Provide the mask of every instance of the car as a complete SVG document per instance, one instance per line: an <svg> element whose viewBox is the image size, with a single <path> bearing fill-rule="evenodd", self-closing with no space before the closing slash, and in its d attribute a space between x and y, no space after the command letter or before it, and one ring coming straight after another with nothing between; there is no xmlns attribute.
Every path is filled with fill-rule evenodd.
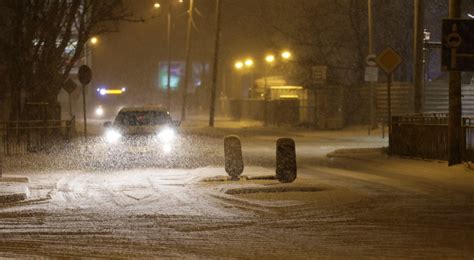
<svg viewBox="0 0 474 260"><path fill-rule="evenodd" d="M125 147L129 150L134 147L137 150L142 150L146 148L155 150L160 150L166 154L171 153L177 142L178 136L178 128L180 125L180 121L173 121L169 111L161 106L145 106L141 107L127 107L120 109L113 122L104 122L105 131L103 139L108 146L118 150Z"/></svg>

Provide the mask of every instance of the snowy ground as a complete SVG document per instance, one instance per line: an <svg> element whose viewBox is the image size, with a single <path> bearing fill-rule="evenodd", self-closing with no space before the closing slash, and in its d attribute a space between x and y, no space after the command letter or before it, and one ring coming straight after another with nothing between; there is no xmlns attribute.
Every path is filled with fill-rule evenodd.
<svg viewBox="0 0 474 260"><path fill-rule="evenodd" d="M472 259L474 255L474 172L465 166L447 168L446 163L388 157L378 148L387 144L378 136L367 137L366 129L358 128L334 132L313 132L289 129L262 129L248 122L243 126L222 121L218 129L208 129L197 124L184 125L186 138L182 148L187 151L178 155L172 163L149 154L130 155L121 158L127 162L117 165L117 161L103 163L104 158L93 148L100 141L90 145L87 151L74 147L49 153L6 158L6 169L8 174L24 175L30 178L30 200L24 203L8 205L0 209L0 256L10 257L29 256L72 257L84 256L116 257L261 258L309 258L322 257L345 258L457 258ZM275 141L278 137L287 136L296 138L299 170L297 182L291 184L280 184L274 180L243 180L236 182L224 181L222 136L235 133L242 137L247 176L266 176L274 174Z"/></svg>

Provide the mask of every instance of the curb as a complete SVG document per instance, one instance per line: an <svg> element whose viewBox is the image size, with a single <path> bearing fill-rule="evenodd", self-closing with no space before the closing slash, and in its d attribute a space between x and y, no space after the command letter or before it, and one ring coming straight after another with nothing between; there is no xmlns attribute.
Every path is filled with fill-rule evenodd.
<svg viewBox="0 0 474 260"><path fill-rule="evenodd" d="M27 186L14 184L8 183L10 184L0 184L0 205L18 202L28 199L29 195L29 190Z"/></svg>
<svg viewBox="0 0 474 260"><path fill-rule="evenodd" d="M28 197L26 193L14 193L12 194L0 194L0 205L5 204L17 202L23 201L27 199Z"/></svg>

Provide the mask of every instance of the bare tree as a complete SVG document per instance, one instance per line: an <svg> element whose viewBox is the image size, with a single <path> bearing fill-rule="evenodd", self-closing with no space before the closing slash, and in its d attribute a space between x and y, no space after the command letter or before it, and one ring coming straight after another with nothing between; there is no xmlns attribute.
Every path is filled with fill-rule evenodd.
<svg viewBox="0 0 474 260"><path fill-rule="evenodd" d="M71 71L83 55L85 46L91 35L96 35L118 30L118 21L132 20L132 15L126 8L122 0L5 0L0 3L0 32L0 49L9 80L8 86L4 83L10 95L11 103L10 118L18 119L25 116L24 110L26 102L44 102L50 104L56 104L58 94L63 84L69 77Z"/></svg>

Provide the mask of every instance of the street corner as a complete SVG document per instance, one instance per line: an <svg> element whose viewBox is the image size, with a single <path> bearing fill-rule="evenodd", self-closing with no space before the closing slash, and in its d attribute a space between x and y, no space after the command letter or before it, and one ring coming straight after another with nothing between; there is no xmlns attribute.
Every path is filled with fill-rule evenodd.
<svg viewBox="0 0 474 260"><path fill-rule="evenodd" d="M28 199L30 194L28 186L22 183L6 182L1 182L0 185L0 206L12 203L24 201Z"/></svg>

